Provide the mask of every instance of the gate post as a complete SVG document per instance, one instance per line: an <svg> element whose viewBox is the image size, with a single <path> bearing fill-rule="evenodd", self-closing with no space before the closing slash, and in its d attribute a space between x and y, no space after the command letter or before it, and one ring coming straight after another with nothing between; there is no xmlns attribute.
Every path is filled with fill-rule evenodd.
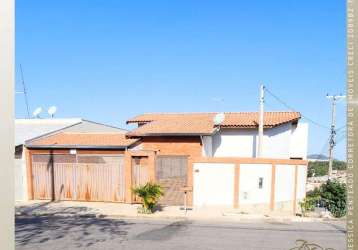
<svg viewBox="0 0 358 250"><path fill-rule="evenodd" d="M133 202L132 199L132 164L131 166L132 162L131 160L132 156L131 153L129 151L125 151L124 158L124 167L125 185L125 203L127 203L131 204Z"/></svg>

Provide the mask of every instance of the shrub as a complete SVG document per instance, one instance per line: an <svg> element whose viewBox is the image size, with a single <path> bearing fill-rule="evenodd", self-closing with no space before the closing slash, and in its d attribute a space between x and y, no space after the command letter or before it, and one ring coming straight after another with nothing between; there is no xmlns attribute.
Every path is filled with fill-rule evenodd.
<svg viewBox="0 0 358 250"><path fill-rule="evenodd" d="M140 212L147 213L152 213L153 209L156 204L158 200L163 194L161 186L157 184L149 182L144 185L139 186L132 189L134 194L135 194L142 199L143 204L142 205L142 211Z"/></svg>
<svg viewBox="0 0 358 250"><path fill-rule="evenodd" d="M316 188L316 189L307 193L305 198L299 204L301 208L302 214L302 216L306 216L306 213L310 211L314 211L315 207L317 203L320 199L321 198L320 195L319 189Z"/></svg>
<svg viewBox="0 0 358 250"><path fill-rule="evenodd" d="M344 216L346 213L346 186L344 183L340 183L334 180L329 180L321 186L320 191L322 200L325 202L325 206L328 210L333 216L338 218Z"/></svg>

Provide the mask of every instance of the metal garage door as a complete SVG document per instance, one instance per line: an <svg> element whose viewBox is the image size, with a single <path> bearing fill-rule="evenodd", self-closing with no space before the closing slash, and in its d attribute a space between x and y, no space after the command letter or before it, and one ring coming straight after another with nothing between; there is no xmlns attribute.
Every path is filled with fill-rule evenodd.
<svg viewBox="0 0 358 250"><path fill-rule="evenodd" d="M76 200L83 201L104 201L119 202L124 201L124 176L123 157L110 155L59 155L32 155L32 162L33 190L34 199Z"/></svg>
<svg viewBox="0 0 358 250"><path fill-rule="evenodd" d="M159 203L166 205L184 205L184 193L182 189L186 185L187 181L187 168L188 160L187 156L157 156L156 163L156 179L159 184L163 187L164 191L164 196L160 199Z"/></svg>

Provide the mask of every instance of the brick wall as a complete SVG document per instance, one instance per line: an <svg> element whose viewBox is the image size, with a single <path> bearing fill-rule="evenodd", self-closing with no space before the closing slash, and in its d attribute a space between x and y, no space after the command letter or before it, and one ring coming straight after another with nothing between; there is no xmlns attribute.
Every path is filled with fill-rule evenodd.
<svg viewBox="0 0 358 250"><path fill-rule="evenodd" d="M186 155L190 157L201 157L202 153L202 149L200 137L144 137L142 141L143 150L152 150L157 151L157 155Z"/></svg>

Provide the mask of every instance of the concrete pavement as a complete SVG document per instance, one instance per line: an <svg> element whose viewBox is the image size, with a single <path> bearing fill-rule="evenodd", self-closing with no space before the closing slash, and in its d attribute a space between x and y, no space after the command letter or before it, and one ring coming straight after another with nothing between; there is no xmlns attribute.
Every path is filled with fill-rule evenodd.
<svg viewBox="0 0 358 250"><path fill-rule="evenodd" d="M249 223L239 222L201 220L195 221L184 219L171 219L148 219L142 218L130 219L98 218L94 216L63 216L49 215L47 216L16 216L16 249L22 250L33 249L102 249L137 249L146 250L153 249L157 250L164 249L196 249L200 250L215 249L225 250L232 249L255 250L272 249L278 250L299 249L303 242L295 242L301 239L310 244L318 244L324 249L329 247L337 250L345 249L345 233L344 222L291 222L287 223L273 222L253 222Z"/></svg>
<svg viewBox="0 0 358 250"><path fill-rule="evenodd" d="M170 219L210 220L247 221L245 222L256 221L296 222L325 221L321 218L305 218L294 216L290 213L284 214L271 213L263 214L244 214L234 209L222 208L197 208L186 212L179 207L162 207L161 210L149 215L145 214L138 214L137 209L140 205L138 204L134 205L118 203L88 202L63 201L58 202L31 201L27 202L18 202L16 205L16 213L19 215L23 214L32 215L54 215L61 216L90 215L99 217L120 218L147 218Z"/></svg>

